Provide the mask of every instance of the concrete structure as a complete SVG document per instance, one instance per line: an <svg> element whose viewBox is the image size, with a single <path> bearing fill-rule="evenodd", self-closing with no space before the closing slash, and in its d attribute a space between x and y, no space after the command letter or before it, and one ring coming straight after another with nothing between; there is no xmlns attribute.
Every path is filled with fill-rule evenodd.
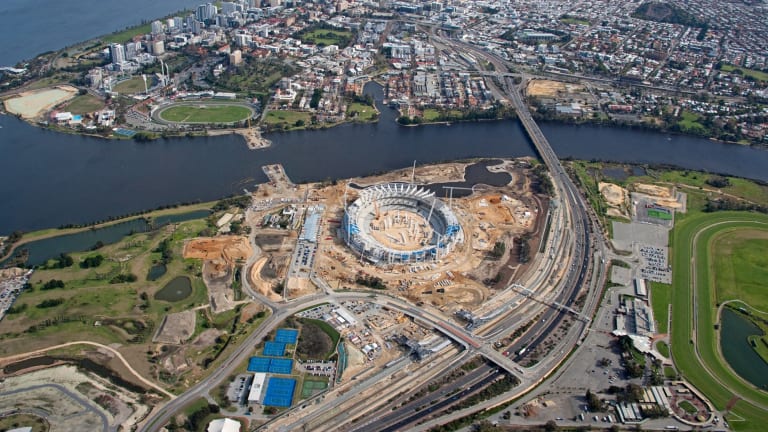
<svg viewBox="0 0 768 432"><path fill-rule="evenodd" d="M247 400L248 404L256 404L261 403L262 399L262 395L264 388L264 384L266 380L266 373L254 373L252 382L248 396Z"/></svg>
<svg viewBox="0 0 768 432"><path fill-rule="evenodd" d="M362 190L358 199L347 207L341 227L342 237L349 247L359 253L361 257L373 263L382 265L398 263L421 262L440 259L450 253L456 243L463 242L463 232L457 218L451 209L442 201L436 198L434 193L414 185L403 183L389 183L372 186ZM380 214L389 212L407 219L409 213L423 217L431 230L431 236L422 240L418 246L411 249L395 248L385 245L374 237L371 232L374 220L379 218ZM383 224L387 227L391 222L384 219Z"/></svg>
<svg viewBox="0 0 768 432"><path fill-rule="evenodd" d="M212 420L209 424L207 428L207 432L240 432L241 425L238 421L231 419L226 418L222 419L218 419Z"/></svg>
<svg viewBox="0 0 768 432"><path fill-rule="evenodd" d="M234 50L229 56L229 64L232 66L237 66L241 64L242 62L242 51L240 50Z"/></svg>
<svg viewBox="0 0 768 432"><path fill-rule="evenodd" d="M125 48L122 44L114 43L110 45L110 53L112 64L118 64L122 63L126 61Z"/></svg>

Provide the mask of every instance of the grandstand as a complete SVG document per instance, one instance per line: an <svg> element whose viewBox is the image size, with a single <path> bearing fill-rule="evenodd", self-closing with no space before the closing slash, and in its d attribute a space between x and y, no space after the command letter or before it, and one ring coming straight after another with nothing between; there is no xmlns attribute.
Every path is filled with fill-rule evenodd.
<svg viewBox="0 0 768 432"><path fill-rule="evenodd" d="M347 207L341 226L341 233L346 244L371 263L382 265L431 261L437 261L448 255L456 244L463 241L463 232L457 218L451 209L442 201L436 198L434 193L415 185L404 183L387 183L369 187L360 191L359 198Z"/></svg>

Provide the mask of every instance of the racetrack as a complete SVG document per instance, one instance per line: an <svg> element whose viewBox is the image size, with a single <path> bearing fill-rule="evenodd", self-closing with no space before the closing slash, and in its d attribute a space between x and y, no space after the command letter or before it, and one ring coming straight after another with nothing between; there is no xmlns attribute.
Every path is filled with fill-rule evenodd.
<svg viewBox="0 0 768 432"><path fill-rule="evenodd" d="M172 104L158 108L152 115L153 120L160 123L171 124L229 124L245 120L254 116L256 111L245 103L232 103L213 101L181 102Z"/></svg>
<svg viewBox="0 0 768 432"><path fill-rule="evenodd" d="M730 401L733 405L728 418L733 429L747 431L762 431L768 422L768 393L760 390L735 374L720 355L718 335L714 327L717 320L717 310L712 283L714 279L709 263L709 246L714 236L725 230L743 228L768 230L768 216L754 213L736 212L702 213L685 216L677 221L673 234L672 248L673 282L672 305L672 352L675 363L681 374L709 398L718 409L725 410ZM733 404L734 397L739 400Z"/></svg>

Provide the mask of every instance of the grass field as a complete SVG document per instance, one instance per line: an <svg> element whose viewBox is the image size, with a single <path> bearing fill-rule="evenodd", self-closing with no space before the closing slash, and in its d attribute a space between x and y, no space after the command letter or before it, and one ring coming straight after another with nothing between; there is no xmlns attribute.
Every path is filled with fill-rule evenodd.
<svg viewBox="0 0 768 432"><path fill-rule="evenodd" d="M244 106L239 105L214 103L210 104L201 103L200 105L180 105L172 106L159 113L161 119L167 121L181 123L230 123L245 120L253 113L250 109Z"/></svg>
<svg viewBox="0 0 768 432"><path fill-rule="evenodd" d="M715 284L714 288L715 298L719 304L727 300L741 300L753 307L763 311L768 311L768 294L765 289L765 282L768 278L768 231L749 229L734 229L723 231L713 237L710 249L712 251L711 264L714 268Z"/></svg>
<svg viewBox="0 0 768 432"><path fill-rule="evenodd" d="M328 379L323 377L311 377L307 376L304 380L302 385L301 392L301 399L306 399L310 397L314 394L327 388L328 386Z"/></svg>
<svg viewBox="0 0 768 432"><path fill-rule="evenodd" d="M680 119L677 123L680 127L683 132L698 133L702 133L706 132L706 127L698 121L702 118L697 114L687 111L683 111Z"/></svg>
<svg viewBox="0 0 768 432"><path fill-rule="evenodd" d="M562 17L564 18L560 18L560 21L567 24L576 24L588 26L590 23L588 20L571 17Z"/></svg>
<svg viewBox="0 0 768 432"><path fill-rule="evenodd" d="M84 95L80 95L71 100L67 105L65 109L76 114L81 114L90 113L102 109L106 104L100 99L89 94Z"/></svg>
<svg viewBox="0 0 768 432"><path fill-rule="evenodd" d="M303 128L311 123L311 115L309 112L282 110L268 112L264 121L266 124L274 126L281 126L285 129Z"/></svg>
<svg viewBox="0 0 768 432"><path fill-rule="evenodd" d="M135 36L139 35L143 35L151 32L151 24L147 23L139 26L128 28L124 30L107 35L100 38L102 42L107 43L124 43L128 41Z"/></svg>
<svg viewBox="0 0 768 432"><path fill-rule="evenodd" d="M347 115L351 117L355 112L358 116L353 119L359 121L367 122L376 120L378 117L378 112L372 107L368 105L361 103L357 102L353 102L348 105L347 110Z"/></svg>
<svg viewBox="0 0 768 432"><path fill-rule="evenodd" d="M738 67L733 65L725 64L721 66L721 71L726 72L732 72L736 70L741 70L744 76L749 76L757 80L764 81L768 81L768 73L762 71Z"/></svg>
<svg viewBox="0 0 768 432"><path fill-rule="evenodd" d="M672 286L656 282L650 282L651 300L654 318L657 324L657 331L660 333L668 333L668 328L669 306L671 304Z"/></svg>
<svg viewBox="0 0 768 432"><path fill-rule="evenodd" d="M653 209L649 209L647 212L650 217L653 217L658 219L667 220L672 220L672 214L667 212L657 210Z"/></svg>
<svg viewBox="0 0 768 432"><path fill-rule="evenodd" d="M60 342L86 337L95 341L110 343L129 343L135 335L148 342L154 326L158 325L165 313L185 310L207 302L207 292L201 279L195 276L201 267L199 262L181 259L181 251L185 239L193 237L207 226L203 219L180 223L172 232L165 228L152 232L131 235L116 243L102 247L98 250L71 254L74 264L65 268L49 268L36 270L30 281L34 289L21 294L15 304L24 311L8 315L0 324L3 342L0 350L4 354L11 354L18 350L26 351L53 338ZM193 292L189 298L173 303L152 300L153 294L174 277L187 274L193 281ZM174 257L167 267L167 273L154 282L146 282L145 277L149 268L161 255L154 250L165 238L169 238ZM79 264L85 257L101 254L105 259L97 268L81 268ZM117 274L135 274L138 281L130 283L109 283ZM42 289L44 283L53 279L62 280L66 287L46 290ZM95 320L123 319L118 325L94 326ZM44 308L39 307L45 300L61 299L61 304ZM140 298L141 292L147 293L147 301ZM146 328L137 329L137 324Z"/></svg>
<svg viewBox="0 0 768 432"><path fill-rule="evenodd" d="M690 414L694 414L698 412L698 409L690 402L686 400L683 400L678 403L679 407L685 411Z"/></svg>
<svg viewBox="0 0 768 432"><path fill-rule="evenodd" d="M302 42L309 43L313 43L317 45L337 45L341 48L345 47L352 36L352 32L332 29L316 29L303 34L301 37Z"/></svg>
<svg viewBox="0 0 768 432"><path fill-rule="evenodd" d="M626 185L626 184L636 182L659 182L686 185L696 189L700 188L717 190L705 182L713 176L711 174L693 171L675 170L666 170L658 171L650 169L647 176L642 176L630 177L626 180L618 183ZM734 177L726 177L730 183L729 186L718 189L724 193L741 197L759 204L768 205L768 187L745 179ZM588 164L585 162L579 162L582 164Z"/></svg>
<svg viewBox="0 0 768 432"><path fill-rule="evenodd" d="M113 90L120 94L130 94L143 93L145 89L144 84L144 79L140 76L135 76L131 78L114 85ZM151 82L149 76L148 79L147 86L151 88Z"/></svg>
<svg viewBox="0 0 768 432"><path fill-rule="evenodd" d="M753 335L748 337L748 340L754 351L768 364L768 337L764 336Z"/></svg>
<svg viewBox="0 0 768 432"><path fill-rule="evenodd" d="M659 353L663 356L667 358L669 358L669 346L666 342L662 341L659 341L656 345L656 347Z"/></svg>
<svg viewBox="0 0 768 432"><path fill-rule="evenodd" d="M673 275L672 306L672 354L679 372L710 399L718 409L724 410L736 393L741 397L733 406L727 418L734 429L742 431L761 431L768 420L768 399L768 394L745 382L730 370L719 355L717 335L713 325L716 321L716 308L711 283L714 279L710 265L712 239L720 232L736 228L749 229L768 229L768 216L754 213L737 212L701 213L694 210L678 219L671 238ZM693 302L692 283L694 276L697 284L697 294ZM695 271L691 273L691 258L695 255L697 261ZM693 330L694 309L698 323L695 334ZM697 355L697 351L701 358L701 363Z"/></svg>

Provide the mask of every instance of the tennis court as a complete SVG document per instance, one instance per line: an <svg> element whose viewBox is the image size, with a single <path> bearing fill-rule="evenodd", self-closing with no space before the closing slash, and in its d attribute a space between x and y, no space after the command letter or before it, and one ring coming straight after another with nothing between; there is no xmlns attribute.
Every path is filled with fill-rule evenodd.
<svg viewBox="0 0 768 432"><path fill-rule="evenodd" d="M288 344L296 344L298 336L298 329L278 329L275 338L275 342L278 342Z"/></svg>
<svg viewBox="0 0 768 432"><path fill-rule="evenodd" d="M270 373L279 374L290 375L292 371L293 361L292 359L285 359L273 358L270 363L269 370Z"/></svg>
<svg viewBox="0 0 768 432"><path fill-rule="evenodd" d="M266 406L289 407L291 406L296 385L296 380L294 379L272 377L269 378L265 397L263 403Z"/></svg>
<svg viewBox="0 0 768 432"><path fill-rule="evenodd" d="M273 358L254 356L249 359L248 372L257 372L278 374L291 375L293 364L293 359L277 358Z"/></svg>
<svg viewBox="0 0 768 432"><path fill-rule="evenodd" d="M285 353L286 347L286 343L269 341L265 343L263 351L263 355L267 356L282 357Z"/></svg>
<svg viewBox="0 0 768 432"><path fill-rule="evenodd" d="M271 360L270 358L262 357L251 357L249 360L249 364L247 370L250 372L261 372L265 373L269 371Z"/></svg>
<svg viewBox="0 0 768 432"><path fill-rule="evenodd" d="M301 392L302 399L306 399L311 397L321 391L327 388L328 384L324 381L317 381L305 379L302 386L302 394Z"/></svg>

